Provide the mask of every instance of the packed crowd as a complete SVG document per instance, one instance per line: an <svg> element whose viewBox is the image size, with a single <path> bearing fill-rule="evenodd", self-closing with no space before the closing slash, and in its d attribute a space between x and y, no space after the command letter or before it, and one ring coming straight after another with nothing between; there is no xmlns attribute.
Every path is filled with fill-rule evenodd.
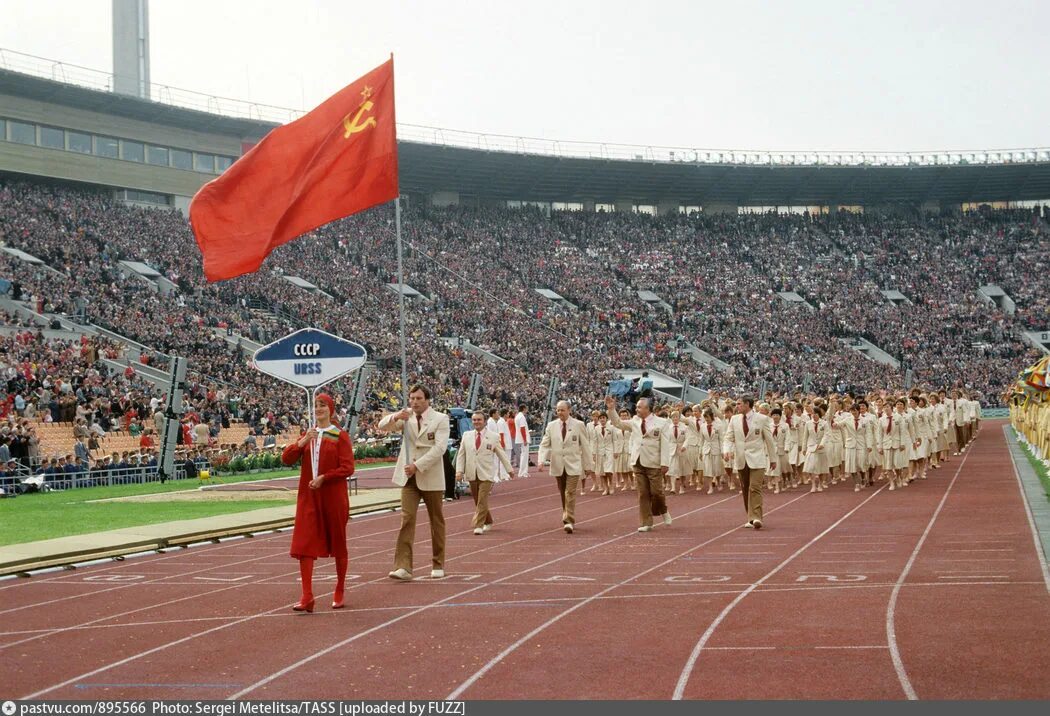
<svg viewBox="0 0 1050 716"><path fill-rule="evenodd" d="M1018 332L1050 325L1050 301L1036 278L1047 268L1047 223L1031 212L976 212L958 216L794 215L664 216L456 207L424 208L409 210L403 219L406 283L426 296L408 301L408 380L433 386L436 405L463 404L473 373L481 373L485 403L527 404L542 415L549 380L557 377L561 394L588 400L604 394L616 368L652 368L707 389L752 390L764 380L771 389L829 391L901 385L909 368L916 383L953 387L959 380L985 404L996 404L1003 387L1032 356ZM301 393L264 376L250 367L250 352L236 337L265 342L307 324L357 340L386 368L373 372L362 428L369 435L378 413L400 404L397 293L384 285L397 281L392 211L383 207L329 225L278 249L258 273L210 286L203 279L200 256L186 222L178 213L124 206L101 192L3 178L0 182L0 242L41 258L53 271L0 254L0 277L10 280L12 294L44 313L85 314L88 320L148 346L139 361L163 368L170 353L187 356L194 378L191 400L208 422L238 417L252 424L294 425L304 417ZM123 259L147 262L179 288L174 296L163 296L119 262ZM976 287L986 283L1000 284L1018 304L1013 316L977 299ZM842 342L862 336L902 362L900 370L869 360ZM439 338L460 337L504 359L493 363ZM111 373L104 397L148 388ZM726 371L692 359L692 345L728 364ZM312 294L282 278L299 275L324 291ZM885 299L879 289L898 289L909 301L898 305ZM776 292L796 291L808 305L788 305ZM551 288L573 305L554 303L535 292ZM640 290L655 292L661 303L642 301ZM350 384L334 386L345 406ZM63 378L72 379L71 368L60 362ZM24 320L7 316L7 326Z"/></svg>

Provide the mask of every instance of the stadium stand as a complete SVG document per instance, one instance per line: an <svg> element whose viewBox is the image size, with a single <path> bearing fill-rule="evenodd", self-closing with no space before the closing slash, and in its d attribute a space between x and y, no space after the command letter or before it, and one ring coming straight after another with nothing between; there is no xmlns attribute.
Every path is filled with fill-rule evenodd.
<svg viewBox="0 0 1050 716"><path fill-rule="evenodd" d="M618 368L652 368L705 389L752 390L763 380L770 390L791 390L808 381L815 391L900 386L908 369L916 383L951 385L960 380L988 405L998 405L1003 388L1036 354L1020 339L1021 330L1050 324L1047 298L1034 276L1045 275L1048 226L1038 213L1027 211L976 211L963 214L667 215L538 211L532 208L451 208L420 207L405 215L406 283L420 293L408 310L410 380L433 384L439 405L463 404L472 373L482 374L486 403L525 403L541 411L551 376L561 381L561 392L587 404L599 400ZM378 411L397 405L400 388L397 354L396 266L391 211L382 208L334 223L277 250L259 273L214 285L204 283L197 249L185 218L179 212L129 207L102 190L9 177L0 179L0 242L41 259L43 266L0 253L0 277L11 283L5 308L2 368L8 380L5 410L12 415L18 394L41 416L51 411L39 392L60 383L71 386L77 412L114 410L121 399L136 404L139 419L149 418L149 368L164 368L169 354L187 355L194 378L190 399L201 419L230 433L215 438L236 444L264 423L291 430L302 418L301 395L251 369L249 348L307 324L361 341L383 369L373 372L362 434L367 435ZM977 299L976 288L989 282L1003 287L1017 305L1013 315ZM143 261L178 288L168 297L120 261ZM869 359L846 344L863 337L900 362L899 368ZM78 327L87 332L74 342L46 338L37 327ZM491 361L438 337L462 338L503 360ZM687 346L695 346L721 360L728 370L694 361ZM41 452L71 449L49 430ZM303 278L324 292L308 292L285 277ZM806 301L789 305L779 294L793 290ZM551 301L536 290L551 289L567 301ZM899 291L907 301L888 301L883 290ZM656 293L659 303L643 300L639 291Z"/></svg>

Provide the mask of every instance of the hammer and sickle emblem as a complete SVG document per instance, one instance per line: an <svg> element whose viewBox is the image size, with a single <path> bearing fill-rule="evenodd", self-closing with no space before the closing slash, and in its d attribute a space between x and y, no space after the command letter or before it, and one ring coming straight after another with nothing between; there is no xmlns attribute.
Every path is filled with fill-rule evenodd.
<svg viewBox="0 0 1050 716"><path fill-rule="evenodd" d="M344 133L344 139L348 138L353 134L363 131L367 128L376 126L378 121L373 117L369 117L362 122L361 118L363 114L371 110L374 106L372 100L367 100L362 103L352 119L349 114L343 119Z"/></svg>

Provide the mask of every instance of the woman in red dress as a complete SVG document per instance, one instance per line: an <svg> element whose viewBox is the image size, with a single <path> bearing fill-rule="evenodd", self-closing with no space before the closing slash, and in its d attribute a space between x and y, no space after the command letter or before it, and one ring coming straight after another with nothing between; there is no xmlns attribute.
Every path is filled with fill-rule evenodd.
<svg viewBox="0 0 1050 716"><path fill-rule="evenodd" d="M302 597L292 610L313 612L315 601L312 590L312 575L315 558L334 556L337 572L337 582L332 605L333 610L343 608L345 580L348 564L347 538L346 534L349 515L349 498L347 480L354 472L354 457L349 435L331 422L335 407L333 399L325 394L318 394L315 403L316 427L305 432L297 442L286 446L281 461L289 466L302 461L290 555L299 560L302 585ZM316 459L318 468L314 479L313 465Z"/></svg>

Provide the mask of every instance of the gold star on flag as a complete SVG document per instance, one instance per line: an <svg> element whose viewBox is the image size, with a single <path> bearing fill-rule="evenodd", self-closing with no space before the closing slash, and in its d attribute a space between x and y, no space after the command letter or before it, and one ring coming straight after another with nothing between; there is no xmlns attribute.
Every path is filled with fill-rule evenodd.
<svg viewBox="0 0 1050 716"><path fill-rule="evenodd" d="M367 101L371 97L373 93L373 89L367 85L361 93L363 100Z"/></svg>

